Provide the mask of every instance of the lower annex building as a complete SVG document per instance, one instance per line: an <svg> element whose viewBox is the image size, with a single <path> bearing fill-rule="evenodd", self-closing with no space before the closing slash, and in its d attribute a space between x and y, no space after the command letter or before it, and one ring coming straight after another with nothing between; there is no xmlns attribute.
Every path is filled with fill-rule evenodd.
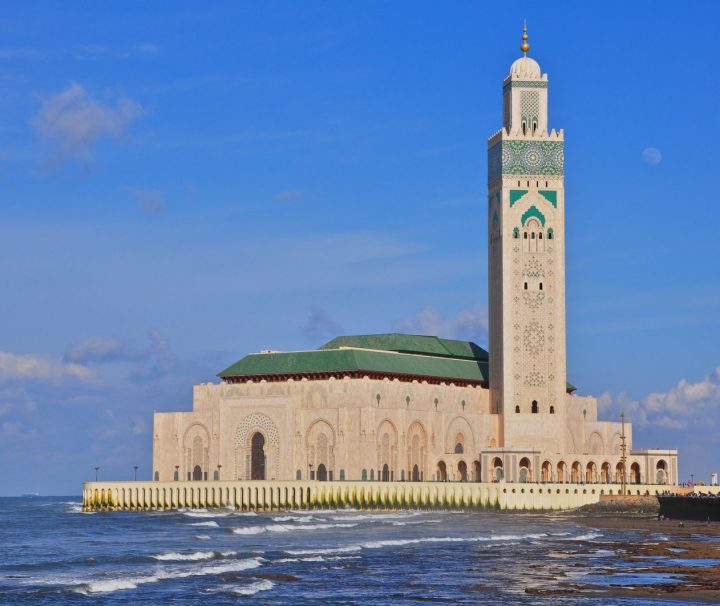
<svg viewBox="0 0 720 606"><path fill-rule="evenodd" d="M599 421L596 398L578 396L566 381L564 132L548 128L548 77L528 54L527 32L523 32L522 56L514 62L503 84L503 127L488 140L488 177L489 353L471 342L398 334L338 337L315 351L269 352L249 355L219 374L222 383L195 386L192 412L155 413L153 476L155 480L292 480L475 481L620 483L623 474L622 442L627 446L626 481L637 484L678 484L678 467L676 450L633 450L631 424Z"/></svg>

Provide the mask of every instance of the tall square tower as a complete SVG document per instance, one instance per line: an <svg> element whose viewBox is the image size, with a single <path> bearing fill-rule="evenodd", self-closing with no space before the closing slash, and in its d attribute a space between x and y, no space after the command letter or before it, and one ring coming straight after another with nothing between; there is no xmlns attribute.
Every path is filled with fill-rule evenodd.
<svg viewBox="0 0 720 606"><path fill-rule="evenodd" d="M526 55L529 48L526 29L521 47L524 55L512 64L510 73L503 83L503 128L488 140L488 212L490 348L490 412L500 415L500 447L554 451L564 447L566 375L564 192L563 165L564 133L548 130L548 79L537 62Z"/></svg>

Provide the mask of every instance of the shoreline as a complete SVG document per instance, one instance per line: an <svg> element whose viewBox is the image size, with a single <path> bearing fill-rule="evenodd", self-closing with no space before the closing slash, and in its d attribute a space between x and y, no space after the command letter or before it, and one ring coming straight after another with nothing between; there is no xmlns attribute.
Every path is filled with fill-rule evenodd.
<svg viewBox="0 0 720 606"><path fill-rule="evenodd" d="M576 511L569 512L561 517L593 529L624 530L636 531L641 536L637 542L616 543L608 544L608 548L613 548L619 561L659 574L683 575L676 581L631 586L605 585L577 582L560 582L559 587L545 591L529 589L528 593L543 595L570 595L578 591L590 592L609 598L623 598L685 601L707 603L720 603L720 523L707 524L701 521L659 520L657 516L630 512L612 514L602 513L584 513ZM692 560L716 560L716 563L694 564ZM663 566L664 558L669 561Z"/></svg>

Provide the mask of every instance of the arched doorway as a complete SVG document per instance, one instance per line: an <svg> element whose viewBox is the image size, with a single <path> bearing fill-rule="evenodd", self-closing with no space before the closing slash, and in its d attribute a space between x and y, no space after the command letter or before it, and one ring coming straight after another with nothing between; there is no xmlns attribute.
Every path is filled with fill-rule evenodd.
<svg viewBox="0 0 720 606"><path fill-rule="evenodd" d="M502 460L498 457L493 459L493 477L495 482L501 482L504 478L503 464Z"/></svg>
<svg viewBox="0 0 720 606"><path fill-rule="evenodd" d="M531 479L530 462L527 457L523 457L520 461L519 466L519 481L524 483L525 482L529 482Z"/></svg>
<svg viewBox="0 0 720 606"><path fill-rule="evenodd" d="M667 463L663 460L659 460L656 465L656 484L665 484L667 481Z"/></svg>
<svg viewBox="0 0 720 606"><path fill-rule="evenodd" d="M549 461L545 461L542 465L541 471L542 475L542 482L550 482L552 473L551 468L551 464Z"/></svg>
<svg viewBox="0 0 720 606"><path fill-rule="evenodd" d="M317 480L322 481L327 481L327 469L325 465L324 464L320 464L317 469Z"/></svg>
<svg viewBox="0 0 720 606"><path fill-rule="evenodd" d="M447 470L446 465L444 461L439 461L437 467L437 479L440 481L447 481Z"/></svg>
<svg viewBox="0 0 720 606"><path fill-rule="evenodd" d="M580 463L576 461L572 464L571 473L571 479L572 483L579 483L581 479L581 467Z"/></svg>
<svg viewBox="0 0 720 606"><path fill-rule="evenodd" d="M265 444L265 438L262 433L256 432L253 436L251 442L251 480L265 480L265 474L266 460L264 448Z"/></svg>
<svg viewBox="0 0 720 606"><path fill-rule="evenodd" d="M196 465L193 470L192 479L195 480L202 480L202 470L200 466Z"/></svg>
<svg viewBox="0 0 720 606"><path fill-rule="evenodd" d="M603 462L601 469L601 483L610 483L611 471L610 464L607 462Z"/></svg>
<svg viewBox="0 0 720 606"><path fill-rule="evenodd" d="M585 479L586 483L595 483L597 480L597 468L595 462L588 462L586 466L586 470Z"/></svg>
<svg viewBox="0 0 720 606"><path fill-rule="evenodd" d="M567 473L566 464L563 460L557 463L557 481L560 483L567 483Z"/></svg>
<svg viewBox="0 0 720 606"><path fill-rule="evenodd" d="M420 472L417 464L413 466L412 473L412 481L415 482L420 481Z"/></svg>
<svg viewBox="0 0 720 606"><path fill-rule="evenodd" d="M630 474L630 482L633 484L640 484L640 465L636 462L631 465Z"/></svg>
<svg viewBox="0 0 720 606"><path fill-rule="evenodd" d="M458 470L459 480L462 482L466 482L468 478L467 477L467 466L465 462L461 460L458 464Z"/></svg>
<svg viewBox="0 0 720 606"><path fill-rule="evenodd" d="M384 464L382 470L382 481L386 481L384 482L390 481L390 473L388 464Z"/></svg>
<svg viewBox="0 0 720 606"><path fill-rule="evenodd" d="M624 463L620 462L616 464L615 477L615 482L618 483L622 483L623 479L623 464Z"/></svg>
<svg viewBox="0 0 720 606"><path fill-rule="evenodd" d="M474 478L475 482L481 482L481 463L477 460L473 462L474 468Z"/></svg>

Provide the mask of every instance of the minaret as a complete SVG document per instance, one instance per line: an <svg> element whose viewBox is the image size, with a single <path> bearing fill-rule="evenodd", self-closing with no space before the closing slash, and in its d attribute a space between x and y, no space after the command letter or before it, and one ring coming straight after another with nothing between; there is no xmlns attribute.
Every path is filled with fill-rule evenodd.
<svg viewBox="0 0 720 606"><path fill-rule="evenodd" d="M530 49L527 32L525 27L520 48L524 55L514 62L503 84L503 128L488 140L488 211L490 350L490 382L491 412L500 415L500 446L509 449L531 449L555 452L564 444L566 376L564 218L563 150L564 132L548 131L548 79L536 61L526 55Z"/></svg>

